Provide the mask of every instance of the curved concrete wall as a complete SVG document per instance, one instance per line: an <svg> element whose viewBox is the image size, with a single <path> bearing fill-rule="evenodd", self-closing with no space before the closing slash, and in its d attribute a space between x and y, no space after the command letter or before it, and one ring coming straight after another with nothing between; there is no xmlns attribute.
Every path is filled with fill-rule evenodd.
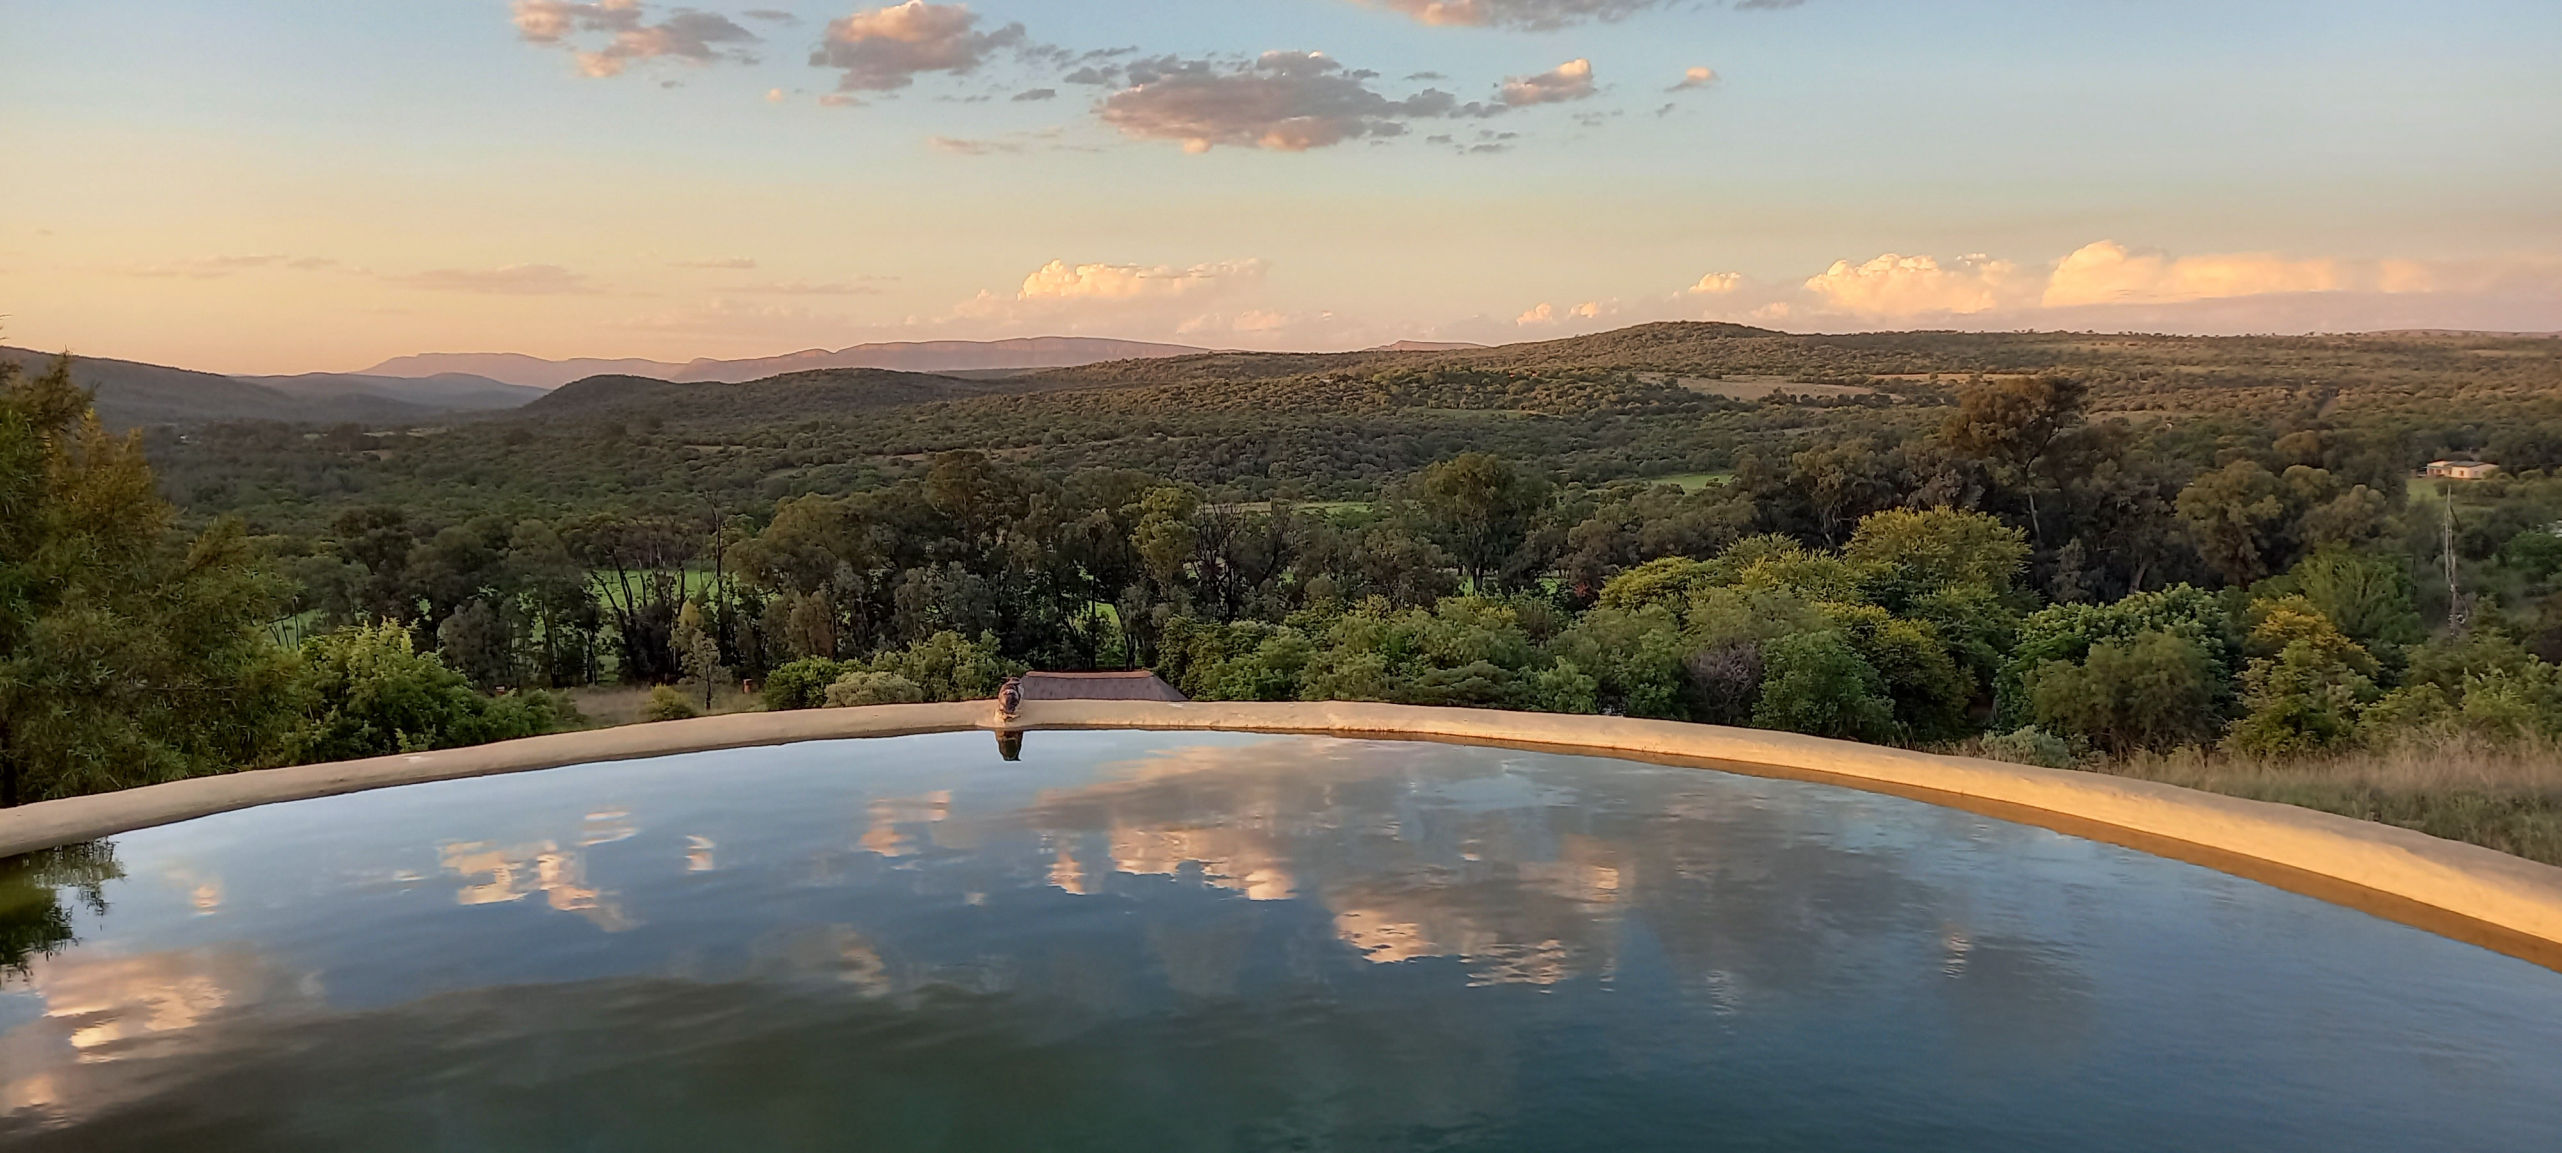
<svg viewBox="0 0 2562 1153"><path fill-rule="evenodd" d="M1066 701L1029 703L1007 729L1209 730L1442 740L1626 757L1801 778L1919 798L2191 860L2355 907L2562 969L2562 869L2386 825L2129 779L1942 756L1773 732L1645 720L1349 703L1191 703ZM473 748L210 777L0 811L0 855L19 853L252 806L408 784L735 747L999 728L993 704L982 702L736 715L541 737Z"/></svg>

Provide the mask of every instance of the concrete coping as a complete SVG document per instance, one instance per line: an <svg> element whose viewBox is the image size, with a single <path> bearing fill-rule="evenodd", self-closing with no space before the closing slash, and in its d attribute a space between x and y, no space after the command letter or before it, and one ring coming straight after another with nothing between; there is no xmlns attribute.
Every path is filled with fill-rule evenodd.
<svg viewBox="0 0 2562 1153"><path fill-rule="evenodd" d="M2186 860L2344 905L2562 970L2562 869L2392 826L2279 804L2239 799L2133 779L1937 755L1784 733L1639 719L1351 703L1238 703L1075 700L1028 702L1008 721L988 702L752 713L545 736L461 749L215 776L0 810L0 857L261 805L404 785L731 748L963 731L1119 730L1212 731L1430 740L1606 756L1814 781L1927 801Z"/></svg>

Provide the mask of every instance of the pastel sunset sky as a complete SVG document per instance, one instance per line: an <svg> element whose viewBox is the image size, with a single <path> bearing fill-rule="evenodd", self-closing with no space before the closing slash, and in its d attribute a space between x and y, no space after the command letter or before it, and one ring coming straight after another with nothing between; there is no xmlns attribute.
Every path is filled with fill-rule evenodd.
<svg viewBox="0 0 2562 1153"><path fill-rule="evenodd" d="M2562 4L2541 0L1003 0L870 7L802 0L222 0L0 0L0 341L231 372L344 370L423 351L518 351L544 356L740 357L885 340L1089 334L1239 348L1349 348L1407 338L1493 342L1550 337L1664 318L1735 320L1800 331L1930 327L2302 332L2414 327L2562 330Z"/></svg>

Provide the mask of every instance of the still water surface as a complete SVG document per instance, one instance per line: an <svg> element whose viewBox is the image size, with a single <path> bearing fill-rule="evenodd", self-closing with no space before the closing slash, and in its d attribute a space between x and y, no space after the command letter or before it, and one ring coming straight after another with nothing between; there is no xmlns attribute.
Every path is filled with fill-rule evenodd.
<svg viewBox="0 0 2562 1153"><path fill-rule="evenodd" d="M1033 735L1022 763L1003 763L985 734L806 744L403 788L211 817L0 870L0 940L18 963L0 981L0 1146L38 1150L2150 1150L2534 1150L2562 1145L2562 974L2202 868L1925 804L1802 783L1497 749L1301 738L1117 733Z"/></svg>

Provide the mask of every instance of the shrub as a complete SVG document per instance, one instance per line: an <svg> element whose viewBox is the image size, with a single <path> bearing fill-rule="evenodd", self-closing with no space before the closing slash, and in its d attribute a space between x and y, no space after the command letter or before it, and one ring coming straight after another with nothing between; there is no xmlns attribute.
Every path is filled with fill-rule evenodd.
<svg viewBox="0 0 2562 1153"><path fill-rule="evenodd" d="M766 679L761 691L761 698L766 709L774 711L815 708L825 705L829 688L849 671L847 663L823 657L809 657L790 662L773 669Z"/></svg>
<svg viewBox="0 0 2562 1153"><path fill-rule="evenodd" d="M313 638L301 650L311 709L299 752L305 760L329 761L449 748L540 734L558 726L566 710L547 693L531 692L495 699L480 695L463 675L447 667L436 654L417 652L407 630L389 623L337 631Z"/></svg>
<svg viewBox="0 0 2562 1153"><path fill-rule="evenodd" d="M1892 702L1886 697L1884 679L1839 632L1791 634L1763 646L1765 680L1753 717L1756 726L1844 739L1883 742L1897 736Z"/></svg>
<svg viewBox="0 0 2562 1153"><path fill-rule="evenodd" d="M974 641L947 629L904 649L881 654L870 663L872 672L897 675L919 687L929 701L962 701L995 698L1006 679L1023 671L1023 666L1000 658L998 640L993 634L983 634Z"/></svg>
<svg viewBox="0 0 2562 1153"><path fill-rule="evenodd" d="M2235 751L2263 756L2297 755L2347 744L2354 738L2360 713L2380 695L2371 677L2379 670L2371 655L2339 631L2308 599L2297 596L2255 603L2253 612L2260 618L2251 635L2252 646L2270 654L2253 659L2244 675L2246 715L2232 728L2226 743Z"/></svg>
<svg viewBox="0 0 2562 1153"><path fill-rule="evenodd" d="M2209 688L2210 704L2221 699L2237 666L2240 647L2224 610L2213 595L2185 584L2161 591L2136 593L2112 604L2066 604L2053 606L2026 617L1994 687L2002 725L2013 727L2038 719L2028 681L2055 661L2078 666L2101 642L2127 642L2145 633L2159 633L2189 642L2204 663L2201 675Z"/></svg>
<svg viewBox="0 0 2562 1153"><path fill-rule="evenodd" d="M1987 735L1980 740L1978 747L1981 754L1987 758L2014 763L2055 768L2072 768L2077 761L2071 741L2035 726L2026 726L2008 733Z"/></svg>
<svg viewBox="0 0 2562 1153"><path fill-rule="evenodd" d="M653 688L640 711L640 718L647 723L688 719L698 716L699 712L686 695L672 686L662 685Z"/></svg>
<svg viewBox="0 0 2562 1153"><path fill-rule="evenodd" d="M2134 749L2159 749L2202 739L2216 728L2216 704L2220 686L2213 662L2202 645L2188 638L2158 631L2144 631L2130 639L2105 641L2092 645L2081 664L2053 659L2031 676L2025 686L2037 724L2050 730L2087 739L2119 755Z"/></svg>
<svg viewBox="0 0 2562 1153"><path fill-rule="evenodd" d="M857 670L848 673L826 689L825 702L830 707L852 707L891 704L923 703L927 698L926 691L912 680L895 673L882 673Z"/></svg>

